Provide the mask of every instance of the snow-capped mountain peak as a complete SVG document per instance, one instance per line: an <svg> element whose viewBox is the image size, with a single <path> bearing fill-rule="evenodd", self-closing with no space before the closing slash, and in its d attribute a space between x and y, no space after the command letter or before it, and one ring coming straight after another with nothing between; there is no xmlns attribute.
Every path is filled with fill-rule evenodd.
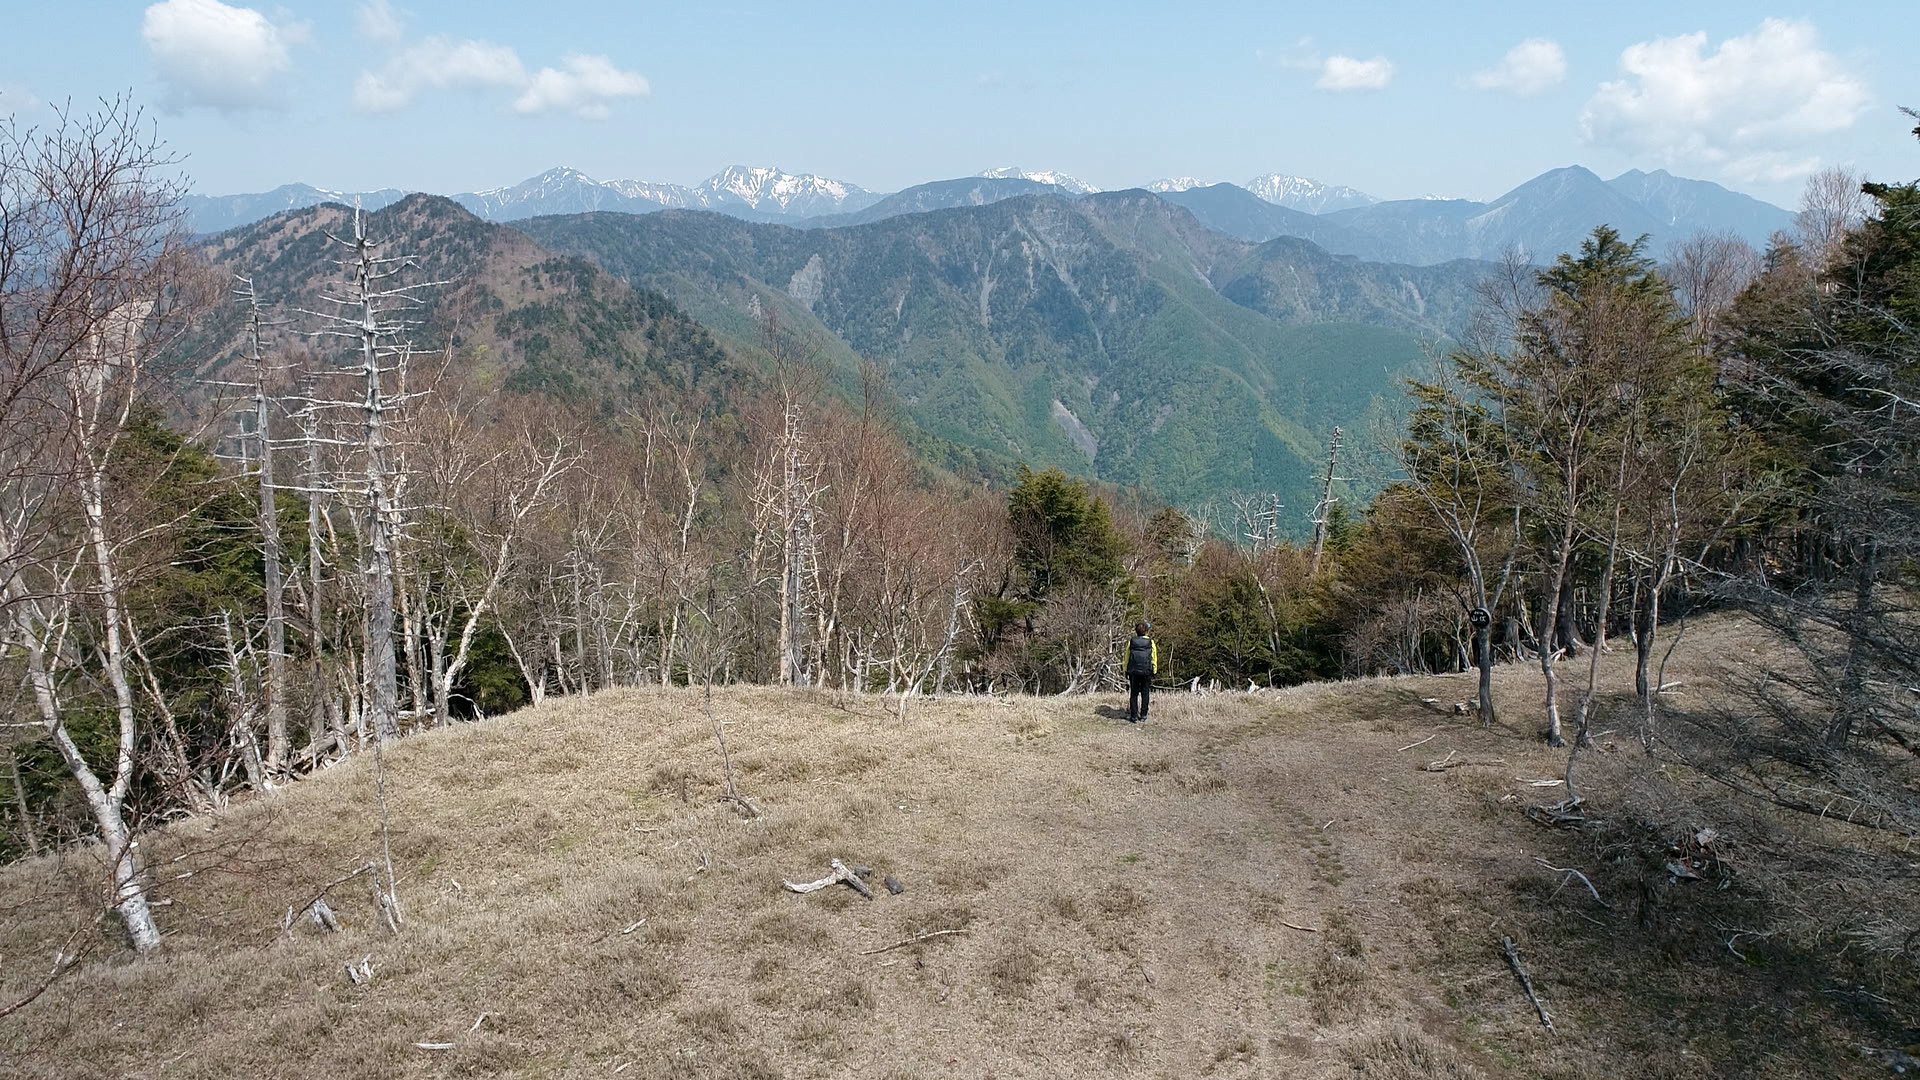
<svg viewBox="0 0 1920 1080"><path fill-rule="evenodd" d="M1255 177L1244 186L1265 201L1293 209L1316 214L1372 204L1380 200L1350 187L1328 184L1308 178L1273 173Z"/></svg>
<svg viewBox="0 0 1920 1080"><path fill-rule="evenodd" d="M1004 166L983 171L978 175L984 178L1001 179L1022 179L1060 187L1076 194L1092 194L1100 189L1071 176L1055 171L1032 171L1013 166Z"/></svg>
<svg viewBox="0 0 1920 1080"><path fill-rule="evenodd" d="M604 186L578 170L563 166L550 169L518 183L475 192L475 196L486 198L512 194L520 198L536 198L551 195L578 186L596 187Z"/></svg>
<svg viewBox="0 0 1920 1080"><path fill-rule="evenodd" d="M1217 182L1186 176L1156 180L1145 186L1147 190L1158 193L1174 193L1211 186Z"/></svg>
<svg viewBox="0 0 1920 1080"><path fill-rule="evenodd" d="M707 179L696 190L715 202L739 201L756 210L788 212L820 212L840 208L849 200L871 194L857 186L846 182L808 174L791 174L774 167L734 165Z"/></svg>

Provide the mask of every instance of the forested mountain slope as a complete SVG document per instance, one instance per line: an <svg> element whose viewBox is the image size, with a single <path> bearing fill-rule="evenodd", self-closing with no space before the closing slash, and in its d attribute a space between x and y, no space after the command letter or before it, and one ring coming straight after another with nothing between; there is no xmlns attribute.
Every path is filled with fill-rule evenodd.
<svg viewBox="0 0 1920 1080"><path fill-rule="evenodd" d="M1029 197L895 218L855 227L804 230L755 224L712 214L596 215L535 219L521 226L549 249L590 256L613 273L666 294L718 333L750 343L764 308L773 305L813 334L882 364L910 419L925 431L991 459L1053 464L1185 501L1243 491L1278 491L1291 505L1310 505L1311 478L1333 425L1354 423L1378 400L1398 401L1398 380L1421 356L1422 343L1458 332L1483 266L1392 267L1341 259L1298 240L1258 246L1209 231L1186 212L1142 191L1080 197Z"/></svg>
<svg viewBox="0 0 1920 1080"><path fill-rule="evenodd" d="M421 349L451 348L464 374L508 388L551 392L597 411L615 411L622 402L665 393L717 402L717 395L744 372L701 326L657 292L632 286L583 258L552 254L514 229L485 222L445 198L415 194L363 217L363 229L386 256L411 258L390 284L439 283L419 292L414 308L394 301L395 315L417 323L411 336ZM286 213L208 239L202 251L221 270L250 277L270 315L289 324L276 336L296 340L321 324L310 312L328 312L329 284L339 282L338 260L351 252L327 236L352 238L353 210L329 204ZM215 313L197 350L218 371L239 355L245 312L237 303ZM352 344L321 336L307 345L316 351L350 353ZM415 362L437 367L436 355Z"/></svg>

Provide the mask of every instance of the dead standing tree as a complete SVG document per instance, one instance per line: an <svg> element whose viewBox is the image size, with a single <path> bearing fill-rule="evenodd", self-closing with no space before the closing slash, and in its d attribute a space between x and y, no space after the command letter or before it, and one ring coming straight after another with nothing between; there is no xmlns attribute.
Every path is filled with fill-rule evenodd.
<svg viewBox="0 0 1920 1080"><path fill-rule="evenodd" d="M405 483L394 466L392 440L398 412L418 396L406 391L406 370L415 351L407 336L416 324L395 315L422 306L421 292L446 282L396 283L395 278L416 265L412 256L379 254L383 246L367 237L364 217L356 207L351 238L326 233L328 239L352 252L341 260L340 295L323 295L329 310L309 313L323 322L316 335L352 340L357 366L340 370L356 379L357 395L310 401L309 408L356 414L362 432L350 447L359 460L357 471L345 471L328 487L357 496L359 507L360 584L364 603L364 657L361 674L362 717L382 743L399 735L395 624L396 555L406 518L398 493Z"/></svg>
<svg viewBox="0 0 1920 1080"><path fill-rule="evenodd" d="M358 392L330 399L316 397L306 405L317 412L355 415L362 431L350 444L346 465L324 486L335 492L352 493L359 501L360 592L363 605L363 645L359 673L359 725L373 727L380 842L386 877L384 889L376 881L373 891L385 923L396 931L403 921L391 851L383 746L400 734L395 641L396 560L407 516L400 497L406 481L394 464L392 440L400 411L421 395L407 391L407 368L415 350L407 336L415 324L397 315L421 306L420 292L445 282L397 283L396 278L416 265L411 255L385 256L367 234L362 213L354 209L350 239L326 233L327 239L352 253L341 261L340 295L322 294L327 311L306 313L322 320L316 336L352 340L356 365L335 373L352 377ZM357 471L350 466L355 454L359 459Z"/></svg>
<svg viewBox="0 0 1920 1080"><path fill-rule="evenodd" d="M267 745L264 760L266 779L273 783L285 778L289 768L288 689L286 638L286 594L285 555L278 518L274 462L274 376L265 345L265 334L276 324L263 317L261 301L250 277L236 276L235 297L247 306L246 356L250 377L243 387L250 392L251 430L246 433L246 462L251 465L257 484L257 518L261 536L265 618L265 677L262 707L267 731Z"/></svg>
<svg viewBox="0 0 1920 1080"><path fill-rule="evenodd" d="M1336 425L1331 432L1327 461L1320 497L1315 506L1311 518L1314 528L1311 563L1311 571L1314 576L1318 575L1323 557L1329 529L1330 518L1337 500L1333 493L1333 488L1337 478L1335 474L1343 429Z"/></svg>
<svg viewBox="0 0 1920 1080"><path fill-rule="evenodd" d="M822 374L814 357L804 354L800 345L779 328L770 310L765 323L765 346L774 366L779 414L770 431L756 471L753 495L757 551L773 553L778 584L777 682L783 686L808 685L819 675L818 643L811 631L816 629L820 588L820 540L818 529L821 506L827 487L807 422L807 406L817 390Z"/></svg>

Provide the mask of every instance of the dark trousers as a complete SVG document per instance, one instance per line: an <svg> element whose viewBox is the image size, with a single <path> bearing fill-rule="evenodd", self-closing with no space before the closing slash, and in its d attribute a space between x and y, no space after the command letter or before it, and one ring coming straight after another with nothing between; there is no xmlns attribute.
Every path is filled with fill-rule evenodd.
<svg viewBox="0 0 1920 1080"><path fill-rule="evenodd" d="M1153 678L1151 674L1130 674L1128 675L1129 693L1128 715L1143 720L1147 717Z"/></svg>

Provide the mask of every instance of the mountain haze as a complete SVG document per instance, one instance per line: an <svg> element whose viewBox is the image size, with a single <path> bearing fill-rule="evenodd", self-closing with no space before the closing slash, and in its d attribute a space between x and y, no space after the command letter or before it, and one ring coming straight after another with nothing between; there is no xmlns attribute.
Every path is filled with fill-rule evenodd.
<svg viewBox="0 0 1920 1080"><path fill-rule="evenodd" d="M984 170L978 176L1001 179L1009 178L1026 180L1061 189L1073 194L1089 194L1097 192L1101 189L1064 173L1050 170L1032 171L1012 166Z"/></svg>
<svg viewBox="0 0 1920 1080"><path fill-rule="evenodd" d="M648 213L668 208L711 209L755 220L794 220L823 214L855 212L883 198L850 183L812 175L788 173L776 168L735 165L692 187L631 179L599 181L574 168L553 168L513 185L447 196L479 217L499 222L536 216L601 211ZM280 211L331 202L377 210L396 201L405 193L394 189L360 193L330 191L296 183L257 195L213 196L190 195L183 200L193 232L207 235L256 221Z"/></svg>
<svg viewBox="0 0 1920 1080"><path fill-rule="evenodd" d="M1626 174L1607 183L1586 168L1571 166L1546 172L1488 203L1459 200L1398 200L1324 214L1325 221L1349 232L1341 250L1367 258L1406 263L1436 263L1461 258L1496 259L1514 249L1539 264L1572 249L1599 224L1610 225L1629 238L1647 235L1651 253L1659 257L1672 244L1701 229L1730 229L1755 246L1764 246L1774 231L1792 226L1791 213L1703 181L1682 181L1664 174Z"/></svg>
<svg viewBox="0 0 1920 1080"><path fill-rule="evenodd" d="M807 227L831 227L866 224L898 216L965 207L986 205L1006 199L1049 194L1076 197L1084 193L1063 186L1017 176L961 178L918 185L885 197L857 212L820 216L795 223Z"/></svg>
<svg viewBox="0 0 1920 1080"><path fill-rule="evenodd" d="M1541 263L1572 249L1600 223L1631 237L1647 235L1654 255L1699 230L1728 231L1759 247L1794 220L1789 212L1712 183L1634 170L1604 182L1585 168L1574 166L1545 172L1490 202L1426 198L1382 202L1352 188L1277 173L1256 177L1239 187L1184 177L1154 181L1146 189L1190 211L1207 227L1256 243L1287 235L1308 239L1334 252L1387 263L1435 264L1463 258L1493 260L1514 249ZM831 227L870 223L894 216L982 204L1027 195L1086 196L1098 189L1063 173L1007 167L988 170L980 176L932 181L886 195L833 179L763 167L733 166L692 187L638 180L597 181L574 169L556 168L511 186L450 196L478 216L498 222L588 212L652 213L662 209L706 209L753 221ZM190 196L186 202L192 229L207 235L289 209L334 202L378 209L401 197L395 189L355 194L289 184L258 195Z"/></svg>

